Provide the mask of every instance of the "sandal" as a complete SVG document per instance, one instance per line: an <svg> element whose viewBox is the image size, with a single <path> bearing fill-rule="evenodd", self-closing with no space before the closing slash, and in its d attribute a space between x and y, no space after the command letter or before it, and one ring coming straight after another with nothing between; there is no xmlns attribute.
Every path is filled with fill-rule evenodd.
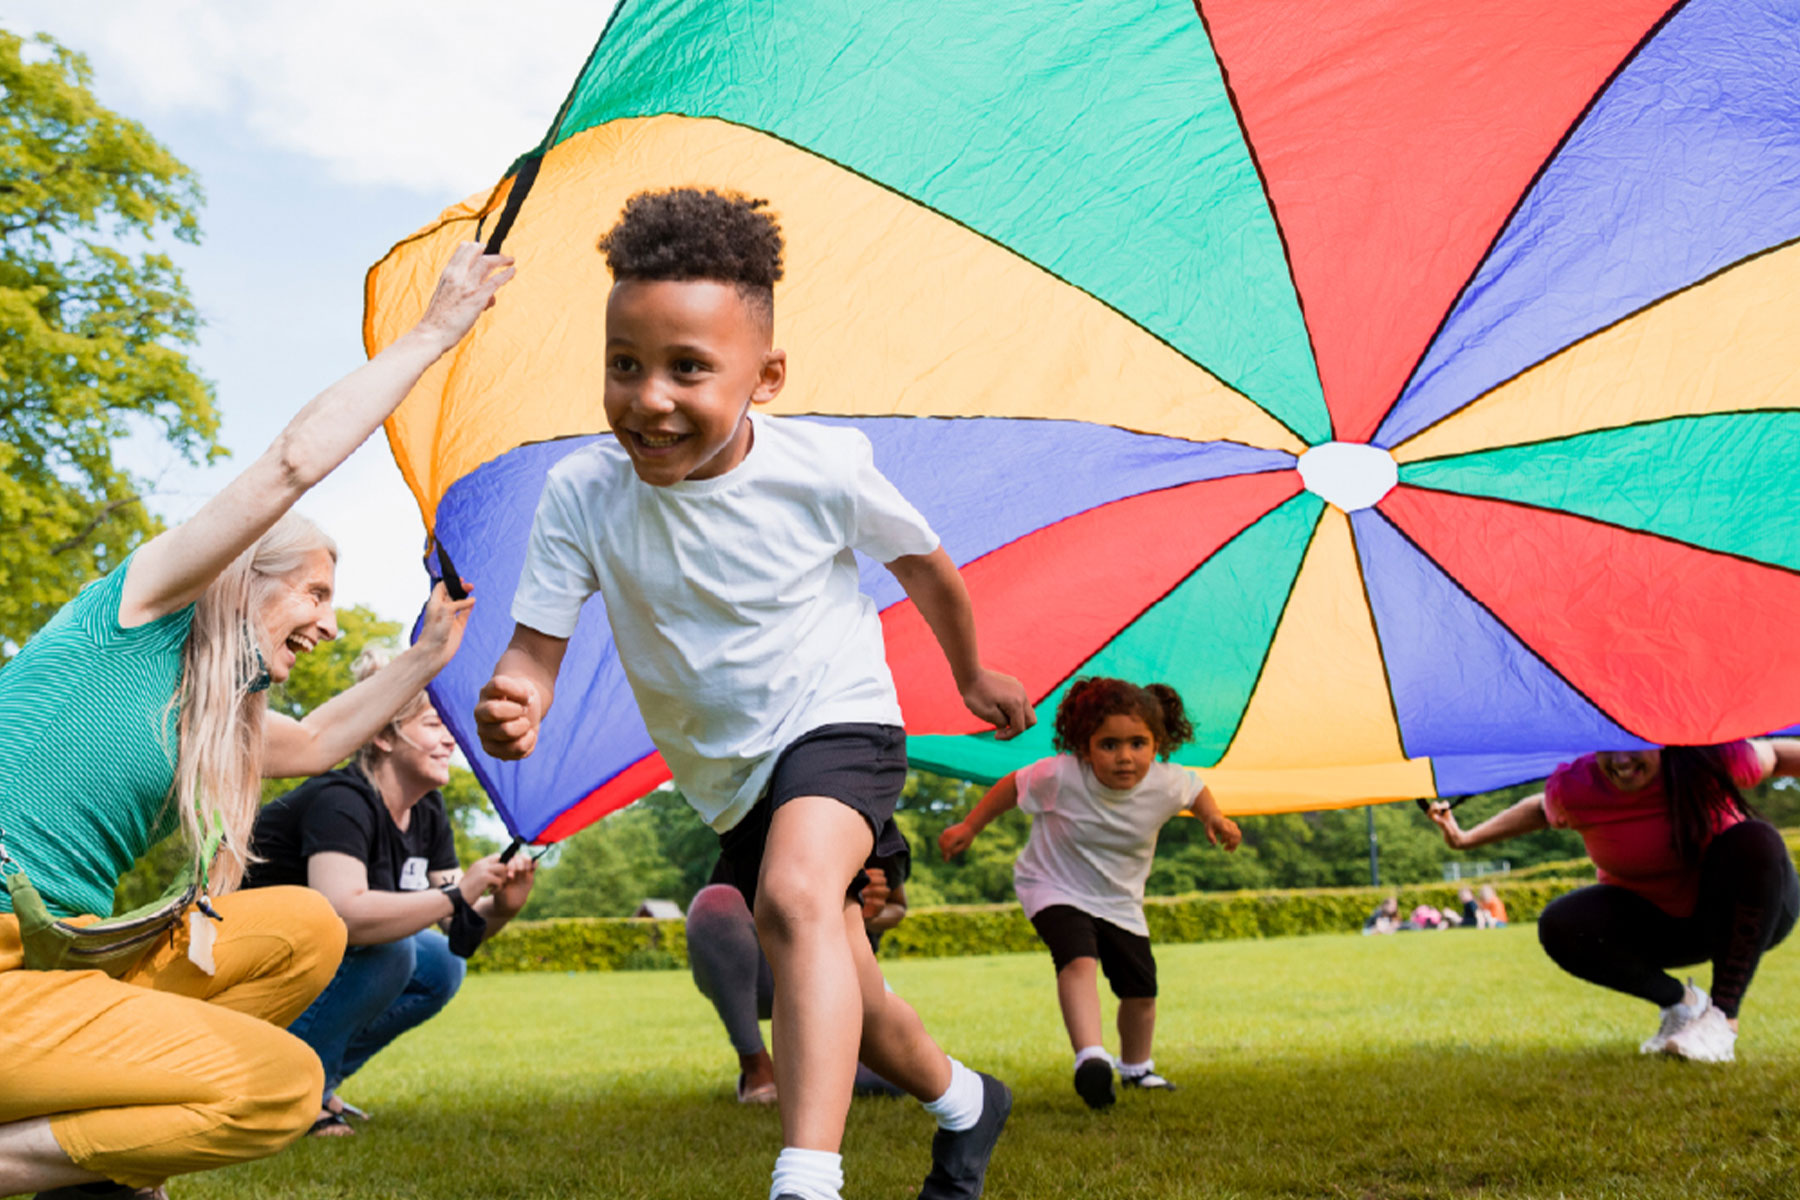
<svg viewBox="0 0 1800 1200"><path fill-rule="evenodd" d="M370 1113L344 1100L334 1094L326 1103L325 1108L346 1117L362 1122L368 1122L371 1118ZM336 1106L332 1108L334 1101Z"/></svg>
<svg viewBox="0 0 1800 1200"><path fill-rule="evenodd" d="M778 1100L776 1084L772 1081L746 1089L746 1075L740 1071L736 1087L736 1096L739 1103L744 1104L767 1106L776 1104Z"/></svg>
<svg viewBox="0 0 1800 1200"><path fill-rule="evenodd" d="M306 1136L311 1137L335 1137L352 1136L356 1134L356 1130L341 1112L326 1112L317 1118L310 1128Z"/></svg>

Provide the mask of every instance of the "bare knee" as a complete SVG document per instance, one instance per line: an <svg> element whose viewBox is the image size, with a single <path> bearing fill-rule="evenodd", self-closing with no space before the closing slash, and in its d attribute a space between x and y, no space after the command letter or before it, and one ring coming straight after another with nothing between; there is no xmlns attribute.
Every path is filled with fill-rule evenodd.
<svg viewBox="0 0 1800 1200"><path fill-rule="evenodd" d="M799 938L825 931L841 937L846 899L844 886L834 881L807 878L798 872L766 872L757 889L754 924L764 945L792 943Z"/></svg>

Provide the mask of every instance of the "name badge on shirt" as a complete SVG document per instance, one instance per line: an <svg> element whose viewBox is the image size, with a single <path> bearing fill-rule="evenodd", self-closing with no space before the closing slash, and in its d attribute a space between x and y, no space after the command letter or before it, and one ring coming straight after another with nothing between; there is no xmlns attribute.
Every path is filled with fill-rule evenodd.
<svg viewBox="0 0 1800 1200"><path fill-rule="evenodd" d="M399 891L426 890L429 886L428 867L427 860L422 857L412 857L404 862L397 885Z"/></svg>

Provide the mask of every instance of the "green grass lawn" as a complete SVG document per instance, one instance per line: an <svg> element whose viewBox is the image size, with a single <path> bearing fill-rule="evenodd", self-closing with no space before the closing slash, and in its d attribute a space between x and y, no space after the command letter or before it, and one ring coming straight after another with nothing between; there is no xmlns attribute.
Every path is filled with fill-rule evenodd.
<svg viewBox="0 0 1800 1200"><path fill-rule="evenodd" d="M1047 954L894 962L888 972L950 1052L1011 1082L1017 1103L987 1185L994 1200L1064 1197L1786 1197L1800 1195L1800 953L1786 946L1767 959L1746 1005L1738 1064L1716 1068L1638 1056L1636 1046L1656 1024L1651 1007L1572 981L1549 964L1529 927L1374 938L1333 936L1162 947L1158 1067L1182 1086L1175 1095L1128 1095L1110 1112L1090 1113L1073 1093ZM175 1198L578 1197L763 1200L779 1139L776 1113L737 1106L731 1094L735 1063L720 1027L684 972L473 977L444 1015L391 1048L344 1090L377 1117L357 1138L308 1141L267 1162L175 1182ZM861 1100L853 1107L846 1144L846 1200L911 1200L927 1165L930 1122L911 1101Z"/></svg>

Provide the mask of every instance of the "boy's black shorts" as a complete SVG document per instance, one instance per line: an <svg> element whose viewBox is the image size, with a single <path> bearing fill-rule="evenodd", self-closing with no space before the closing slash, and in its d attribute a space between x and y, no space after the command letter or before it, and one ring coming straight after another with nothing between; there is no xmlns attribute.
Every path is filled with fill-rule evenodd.
<svg viewBox="0 0 1800 1200"><path fill-rule="evenodd" d="M1039 911L1030 921L1051 953L1057 972L1079 957L1097 958L1115 996L1122 998L1154 998L1157 994L1156 966L1148 937L1134 933L1069 905L1051 905Z"/></svg>
<svg viewBox="0 0 1800 1200"><path fill-rule="evenodd" d="M905 731L899 727L868 723L845 723L822 726L803 735L781 752L763 797L737 825L720 835L721 855L712 880L736 886L753 912L765 845L774 811L790 800L803 796L828 796L862 814L875 839L867 864L883 866L890 886L904 882L910 871L910 848L892 817L905 782L907 764ZM859 870L846 895L858 901L870 877Z"/></svg>

